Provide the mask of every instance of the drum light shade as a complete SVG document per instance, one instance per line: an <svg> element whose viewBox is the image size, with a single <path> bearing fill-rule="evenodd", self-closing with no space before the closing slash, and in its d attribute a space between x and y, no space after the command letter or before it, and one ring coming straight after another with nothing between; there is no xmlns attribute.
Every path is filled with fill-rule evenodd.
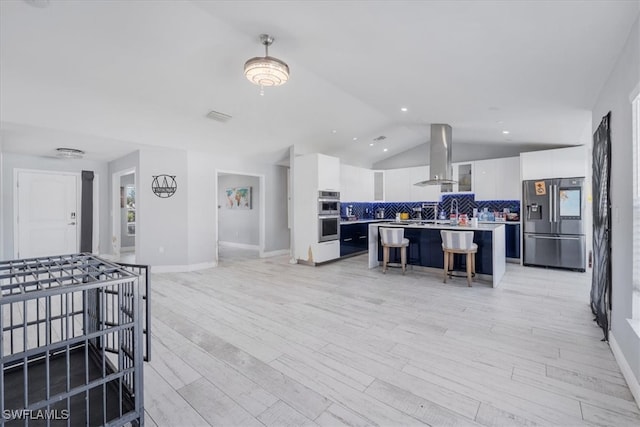
<svg viewBox="0 0 640 427"><path fill-rule="evenodd" d="M273 42L273 37L263 33L260 37L261 42L265 47L265 57L253 57L247 61L244 66L244 73L247 79L253 83L262 87L271 86L278 86L287 82L289 78L289 67L285 62L268 55L268 48Z"/></svg>

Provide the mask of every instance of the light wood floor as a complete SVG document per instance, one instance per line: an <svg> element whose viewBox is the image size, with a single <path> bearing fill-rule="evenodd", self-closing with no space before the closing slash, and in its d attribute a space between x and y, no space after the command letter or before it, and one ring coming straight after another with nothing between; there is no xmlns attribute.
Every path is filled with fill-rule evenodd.
<svg viewBox="0 0 640 427"><path fill-rule="evenodd" d="M144 367L146 423L161 426L306 426L423 425L442 426L581 425L640 426L640 412L593 318L588 305L590 279L589 274L521 267L510 263L500 289L479 283L468 289L464 277L444 284L437 274L391 269L385 276L380 269L367 270L365 255L317 267L290 265L286 257L263 259L239 256L222 260L218 268L185 274L156 274L152 275L153 361Z"/></svg>

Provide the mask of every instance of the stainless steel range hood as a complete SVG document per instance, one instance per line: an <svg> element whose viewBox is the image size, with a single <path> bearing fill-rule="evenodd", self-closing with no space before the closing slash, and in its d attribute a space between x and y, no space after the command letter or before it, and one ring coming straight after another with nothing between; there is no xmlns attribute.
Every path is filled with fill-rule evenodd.
<svg viewBox="0 0 640 427"><path fill-rule="evenodd" d="M452 152L452 127L446 124L431 124L430 157L430 174L429 179L413 184L419 186L450 184L457 183L452 178L452 168L451 164Z"/></svg>

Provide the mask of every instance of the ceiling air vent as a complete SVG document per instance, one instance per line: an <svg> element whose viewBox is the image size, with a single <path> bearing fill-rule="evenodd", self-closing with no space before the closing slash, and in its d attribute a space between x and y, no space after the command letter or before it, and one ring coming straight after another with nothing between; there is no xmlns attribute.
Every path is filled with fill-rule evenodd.
<svg viewBox="0 0 640 427"><path fill-rule="evenodd" d="M233 116L220 112L211 110L209 113L207 113L206 117L210 119L225 123L230 120Z"/></svg>
<svg viewBox="0 0 640 427"><path fill-rule="evenodd" d="M385 140L387 137L383 135L379 136L373 139L373 141L378 142Z"/></svg>

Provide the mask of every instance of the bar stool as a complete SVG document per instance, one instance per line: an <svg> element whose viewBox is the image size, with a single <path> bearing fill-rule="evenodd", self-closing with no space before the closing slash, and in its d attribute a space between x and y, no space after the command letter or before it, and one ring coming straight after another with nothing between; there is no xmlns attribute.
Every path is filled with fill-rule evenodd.
<svg viewBox="0 0 640 427"><path fill-rule="evenodd" d="M387 265L389 262L389 256L390 248L401 248L401 266L404 275L406 270L407 248L409 244L409 240L404 237L404 228L384 228L380 227L379 230L381 238L381 242L383 249L383 273L386 273Z"/></svg>
<svg viewBox="0 0 640 427"><path fill-rule="evenodd" d="M474 231L463 231L441 230L442 246L444 254L444 283L446 283L449 273L449 269L453 270L454 258L454 254L466 254L466 269L468 285L471 288L472 278L475 274L475 255L477 252L477 244L473 243Z"/></svg>

